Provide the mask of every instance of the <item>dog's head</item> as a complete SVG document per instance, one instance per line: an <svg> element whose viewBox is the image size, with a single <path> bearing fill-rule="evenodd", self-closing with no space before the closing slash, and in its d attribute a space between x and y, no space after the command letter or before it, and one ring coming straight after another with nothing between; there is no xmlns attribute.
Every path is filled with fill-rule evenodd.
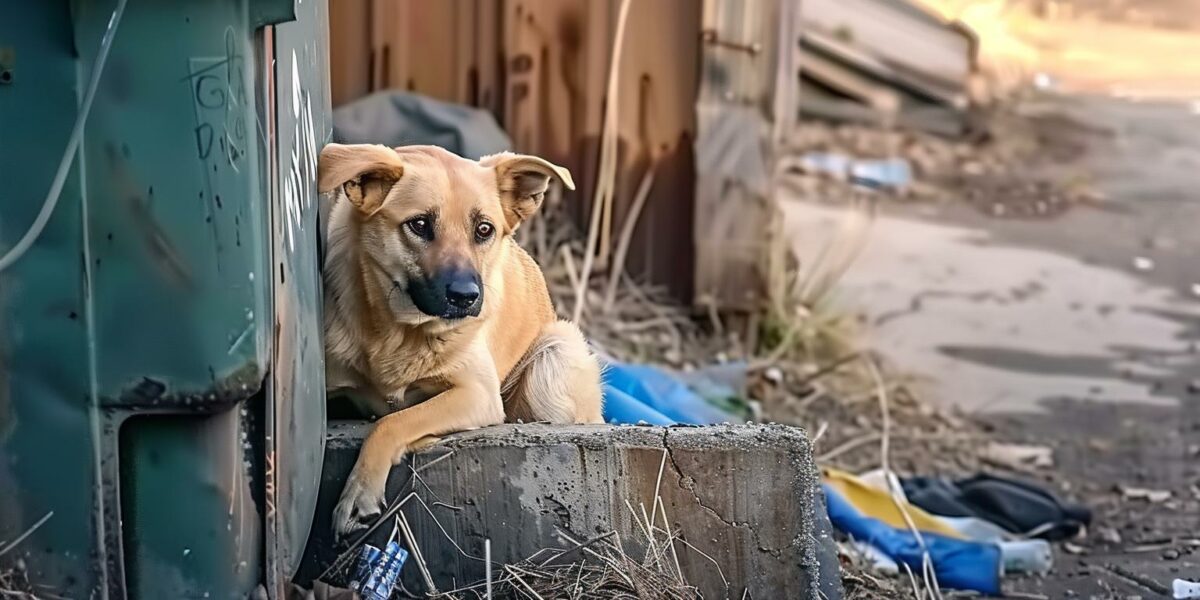
<svg viewBox="0 0 1200 600"><path fill-rule="evenodd" d="M386 301L398 320L411 323L427 322L432 318L456 320L480 315L490 274L497 268L507 240L523 221L538 211L553 176L570 189L575 189L569 171L535 156L501 153L472 162L435 146L412 146L393 149L378 145L327 145L320 154L319 188L322 193L339 190L357 211L360 237L349 242L358 245L368 281L386 294Z"/></svg>

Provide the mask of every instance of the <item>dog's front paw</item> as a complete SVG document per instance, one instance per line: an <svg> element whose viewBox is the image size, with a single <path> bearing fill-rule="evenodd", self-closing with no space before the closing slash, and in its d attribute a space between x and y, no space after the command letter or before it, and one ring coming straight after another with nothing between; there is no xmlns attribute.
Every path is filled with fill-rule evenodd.
<svg viewBox="0 0 1200 600"><path fill-rule="evenodd" d="M360 461L355 467L348 478L333 514L333 525L335 532L340 538L367 526L368 519L380 514L384 506L385 490L389 468L372 468L365 465Z"/></svg>

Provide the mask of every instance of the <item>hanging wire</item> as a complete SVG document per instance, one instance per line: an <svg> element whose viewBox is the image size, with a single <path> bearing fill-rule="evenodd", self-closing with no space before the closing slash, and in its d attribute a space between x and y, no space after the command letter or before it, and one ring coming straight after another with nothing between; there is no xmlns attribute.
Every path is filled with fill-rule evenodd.
<svg viewBox="0 0 1200 600"><path fill-rule="evenodd" d="M82 138L83 132L107 59L118 26L125 10L127 0L119 0L110 17L99 48L85 95L65 150L49 191L40 211L29 229L11 249L0 258L0 272L4 271L22 257L42 233L59 200L67 176Z"/></svg>

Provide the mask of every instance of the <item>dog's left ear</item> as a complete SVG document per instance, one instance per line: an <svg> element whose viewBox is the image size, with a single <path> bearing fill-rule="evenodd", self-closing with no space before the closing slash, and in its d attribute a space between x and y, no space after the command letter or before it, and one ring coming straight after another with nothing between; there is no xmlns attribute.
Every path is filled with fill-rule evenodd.
<svg viewBox="0 0 1200 600"><path fill-rule="evenodd" d="M539 157L505 152L484 157L479 160L481 165L495 169L498 183L501 201L509 230L515 230L519 224L536 212L541 205L551 177L559 179L567 189L574 190L575 186L569 171Z"/></svg>

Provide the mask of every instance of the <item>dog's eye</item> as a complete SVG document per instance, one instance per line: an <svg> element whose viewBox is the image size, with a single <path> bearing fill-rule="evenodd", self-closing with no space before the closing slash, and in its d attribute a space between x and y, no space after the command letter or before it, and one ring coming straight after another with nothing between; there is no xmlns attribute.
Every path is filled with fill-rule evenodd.
<svg viewBox="0 0 1200 600"><path fill-rule="evenodd" d="M430 221L428 217L419 217L408 220L405 224L413 233L422 238L427 239L431 239L432 235L432 230Z"/></svg>
<svg viewBox="0 0 1200 600"><path fill-rule="evenodd" d="M480 222L476 227L475 234L478 241L485 241L489 239L494 235L495 229L491 223L485 222Z"/></svg>

